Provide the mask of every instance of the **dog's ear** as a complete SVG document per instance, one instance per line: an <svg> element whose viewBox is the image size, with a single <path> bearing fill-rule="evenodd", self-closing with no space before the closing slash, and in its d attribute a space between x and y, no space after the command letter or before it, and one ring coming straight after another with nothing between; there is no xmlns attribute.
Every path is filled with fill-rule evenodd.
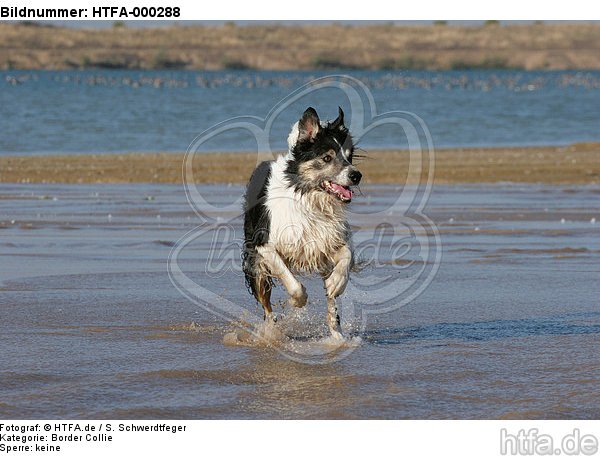
<svg viewBox="0 0 600 456"><path fill-rule="evenodd" d="M313 140L317 134L320 128L320 121L317 113L315 109L310 106L304 113L300 120L298 125L299 131L298 141Z"/></svg>
<svg viewBox="0 0 600 456"><path fill-rule="evenodd" d="M344 113L341 107L338 107L339 112L338 116L331 124L331 128L336 129L345 130L346 128L344 124Z"/></svg>

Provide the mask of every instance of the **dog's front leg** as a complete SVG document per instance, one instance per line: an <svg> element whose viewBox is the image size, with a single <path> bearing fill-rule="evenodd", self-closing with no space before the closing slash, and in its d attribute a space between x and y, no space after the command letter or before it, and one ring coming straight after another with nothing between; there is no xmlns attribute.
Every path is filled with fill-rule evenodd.
<svg viewBox="0 0 600 456"><path fill-rule="evenodd" d="M295 278L273 246L267 244L257 248L257 250L264 260L269 269L270 273L281 281L286 289L290 296L288 302L295 307L303 307L307 301L307 295L305 287Z"/></svg>
<svg viewBox="0 0 600 456"><path fill-rule="evenodd" d="M335 337L341 337L341 331L340 318L336 302L336 298L343 293L348 283L349 273L352 262L352 253L349 247L345 245L334 254L333 261L333 268L331 273L328 277L324 278L324 285L326 290L328 305L328 313L327 322L332 335Z"/></svg>

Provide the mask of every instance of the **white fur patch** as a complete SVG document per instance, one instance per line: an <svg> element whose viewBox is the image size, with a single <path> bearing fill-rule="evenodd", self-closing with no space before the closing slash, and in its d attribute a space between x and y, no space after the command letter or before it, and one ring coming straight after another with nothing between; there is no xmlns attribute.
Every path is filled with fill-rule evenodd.
<svg viewBox="0 0 600 456"><path fill-rule="evenodd" d="M333 138L336 143L339 147L340 148L339 150L343 157L349 162L350 154L351 153L349 149L344 149L337 139Z"/></svg>
<svg viewBox="0 0 600 456"><path fill-rule="evenodd" d="M298 140L299 136L299 121L298 121L293 125L287 140L288 144L288 150L291 151L292 149L296 144Z"/></svg>
<svg viewBox="0 0 600 456"><path fill-rule="evenodd" d="M335 254L340 248L348 243L347 237L349 232L345 219L344 209L341 204L332 204L331 196L324 192L312 192L302 195L290 188L284 173L287 162L286 157L280 157L272 164L271 176L267 190L266 206L270 213L271 221L269 236L269 244L273 245L288 267L298 272L309 272L324 271L330 265Z"/></svg>

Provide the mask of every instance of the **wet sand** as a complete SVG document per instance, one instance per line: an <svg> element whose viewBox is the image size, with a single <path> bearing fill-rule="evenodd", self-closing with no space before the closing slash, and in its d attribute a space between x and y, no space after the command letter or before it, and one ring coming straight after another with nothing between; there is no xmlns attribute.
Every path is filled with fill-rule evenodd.
<svg viewBox="0 0 600 456"><path fill-rule="evenodd" d="M510 182L556 184L591 184L600 183L600 143L582 143L567 146L455 149L442 149L435 152L435 184L486 183ZM7 183L166 183L181 184L182 178L183 153L125 153L124 154L17 156L0 157L0 182ZM257 155L250 153L202 153L195 156L193 164L195 183L245 183L257 163ZM409 157L408 151L394 150L367 151L367 158L357 162L364 175L364 184L385 184L414 183L418 182L418 175L407 176ZM264 154L259 160L271 158Z"/></svg>
<svg viewBox="0 0 600 456"><path fill-rule="evenodd" d="M167 274L167 257L178 239L201 223L188 204L180 184L62 185L0 184L0 330L4 341L0 357L1 418L114 419L286 418L519 419L600 419L598 399L600 354L599 270L600 186L506 184L436 186L424 211L439 227L444 252L439 271L424 293L404 307L373 317L359 334L363 343L346 358L331 364L309 366L291 361L269 347L226 346L223 337L231 331L230 324L187 300L174 288ZM239 245L226 239L227 248L215 257L210 255L213 238L209 234L188 245L180 257L183 270L202 286L241 305L249 315L260 316L259 309L245 289L239 267ZM399 193L396 185L365 186L350 207L353 227L364 214L374 223L402 226L403 216L388 209ZM319 279L305 279L310 298L304 314L276 306L287 318L298 317L297 337L323 331L325 304ZM237 216L225 207L239 199L243 185L200 185L198 190L216 206L205 214L213 220ZM363 309L372 306L371 295L365 303L362 288L368 290L377 270L353 274L343 302L362 301ZM404 278L412 267L391 262L394 251L383 241L381 274ZM418 259L424 253L412 247L402 260ZM352 318L342 312L344 331L352 332ZM367 238L357 227L354 237L358 248ZM231 221L237 237L243 231L239 218ZM277 286L274 302L284 294Z"/></svg>

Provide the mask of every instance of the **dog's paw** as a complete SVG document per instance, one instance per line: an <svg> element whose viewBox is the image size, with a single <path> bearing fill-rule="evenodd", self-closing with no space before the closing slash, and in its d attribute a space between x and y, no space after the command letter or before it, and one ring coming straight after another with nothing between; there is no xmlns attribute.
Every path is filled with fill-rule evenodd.
<svg viewBox="0 0 600 456"><path fill-rule="evenodd" d="M276 314L273 312L269 313L264 316L264 320L269 323L277 323L281 317L281 316Z"/></svg>
<svg viewBox="0 0 600 456"><path fill-rule="evenodd" d="M348 274L341 273L334 271L329 278L326 279L324 283L327 295L330 298L335 298L342 294L347 286L348 280Z"/></svg>
<svg viewBox="0 0 600 456"><path fill-rule="evenodd" d="M331 330L330 332L330 336L332 340L338 341L341 342L346 340L342 333L339 331L335 330Z"/></svg>
<svg viewBox="0 0 600 456"><path fill-rule="evenodd" d="M269 313L264 315L263 320L267 322L268 323L277 323L278 318L279 319L278 315L274 312L269 312Z"/></svg>
<svg viewBox="0 0 600 456"><path fill-rule="evenodd" d="M300 308L305 306L307 302L307 293L303 284L299 284L299 288L294 294L289 297L288 302L291 306L295 307Z"/></svg>

